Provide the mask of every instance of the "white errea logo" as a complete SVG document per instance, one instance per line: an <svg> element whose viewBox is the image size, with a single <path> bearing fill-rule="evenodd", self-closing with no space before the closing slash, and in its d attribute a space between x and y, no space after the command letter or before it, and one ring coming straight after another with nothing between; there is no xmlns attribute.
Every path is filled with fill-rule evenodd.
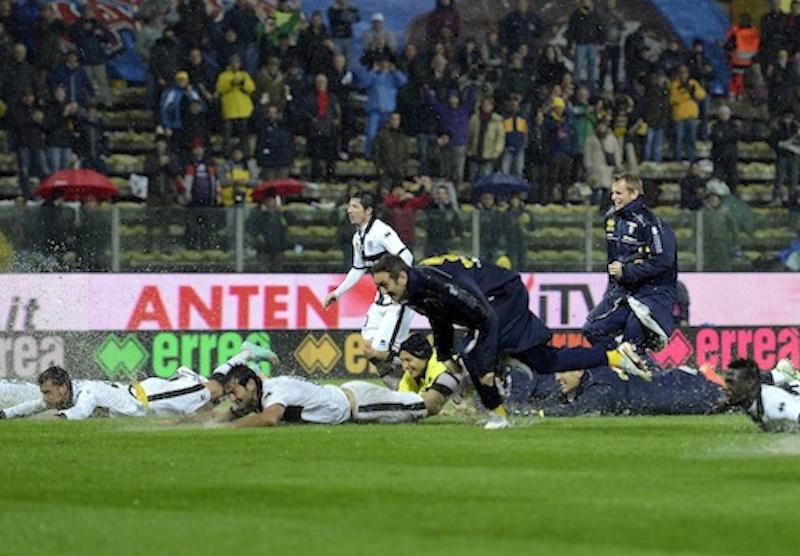
<svg viewBox="0 0 800 556"><path fill-rule="evenodd" d="M627 235L633 235L638 226L635 222L628 222L626 223L628 228L627 233Z"/></svg>

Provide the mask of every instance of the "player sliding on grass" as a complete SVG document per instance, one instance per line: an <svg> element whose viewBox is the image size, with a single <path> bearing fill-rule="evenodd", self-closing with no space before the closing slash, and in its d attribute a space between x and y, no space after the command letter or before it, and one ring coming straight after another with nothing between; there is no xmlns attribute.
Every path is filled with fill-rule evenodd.
<svg viewBox="0 0 800 556"><path fill-rule="evenodd" d="M800 374L784 359L769 373L762 374L754 361L746 358L732 362L724 374L726 399L722 403L719 409L741 408L763 431L783 431L788 430L797 431L800 427Z"/></svg>
<svg viewBox="0 0 800 556"><path fill-rule="evenodd" d="M265 361L277 364L279 360L275 353L245 341L241 352L217 368L209 381L189 369L183 367L170 379L152 377L129 385L95 380L72 380L69 374L62 368L54 366L49 368L38 377L40 396L18 404L0 412L0 419L24 417L41 413L49 409L56 409L56 417L73 420L85 419L94 415L96 410L103 410L111 416L130 416L139 417L151 415L164 417L190 415L212 409L225 393L223 385L225 375L233 366Z"/></svg>
<svg viewBox="0 0 800 556"><path fill-rule="evenodd" d="M340 385L319 385L310 381L286 376L263 378L244 365L232 367L227 376L226 390L236 404L235 414L246 414L232 421L230 427L276 426L281 422L297 422L323 424L341 424L349 421L358 422L394 423L411 422L426 416L427 412L423 398L413 392L397 392L384 387L361 381L353 381Z"/></svg>
<svg viewBox="0 0 800 556"><path fill-rule="evenodd" d="M411 264L414 256L393 228L376 217L377 197L370 192L358 192L350 198L346 213L350 221L357 229L352 238L353 256L352 267L341 284L325 298L323 305L327 308L348 292L381 257L387 253L401 257L407 264ZM365 355L377 368L384 381L392 388L396 387L396 381L390 374L393 369L392 362L399 349L400 344L408 337L414 313L407 307L395 303L385 295L378 292L368 311L361 333L365 341Z"/></svg>
<svg viewBox="0 0 800 556"><path fill-rule="evenodd" d="M396 302L405 304L428 317L434 335L436 350L453 377L461 376L459 359L468 372L484 406L491 411L487 428L506 428L509 424L494 377L500 356L513 356L539 373L547 373L609 365L619 368L620 372L649 377L644 365L629 344L621 344L617 349L607 351L603 348L555 348L549 345L551 333L545 324L529 310L528 292L518 274L475 259L449 255L428 259L419 266L411 267L399 257L386 255L372 268L373 278L379 290ZM457 356L454 355L454 325L464 326L468 331Z"/></svg>

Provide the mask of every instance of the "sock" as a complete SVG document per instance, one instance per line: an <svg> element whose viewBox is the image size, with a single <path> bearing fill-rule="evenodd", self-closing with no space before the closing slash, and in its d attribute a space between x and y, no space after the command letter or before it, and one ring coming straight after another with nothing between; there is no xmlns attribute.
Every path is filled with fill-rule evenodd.
<svg viewBox="0 0 800 556"><path fill-rule="evenodd" d="M622 363L623 359L622 354L615 350L611 350L606 352L607 359L608 361L608 365L614 367L620 367Z"/></svg>
<svg viewBox="0 0 800 556"><path fill-rule="evenodd" d="M508 414L504 406L500 405L492 410L494 413L501 417L506 418L508 417Z"/></svg>
<svg viewBox="0 0 800 556"><path fill-rule="evenodd" d="M233 366L240 365L246 365L248 362L248 354L244 352L240 352L219 366L215 368L212 374L216 374L227 375L227 374Z"/></svg>

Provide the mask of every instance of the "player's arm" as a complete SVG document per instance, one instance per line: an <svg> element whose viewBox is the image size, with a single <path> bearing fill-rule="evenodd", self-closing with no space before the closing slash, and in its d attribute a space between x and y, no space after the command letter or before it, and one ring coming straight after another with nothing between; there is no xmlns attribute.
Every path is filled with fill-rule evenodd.
<svg viewBox="0 0 800 556"><path fill-rule="evenodd" d="M280 404L273 404L268 406L261 412L251 413L232 422L227 426L233 428L258 427L272 427L277 426L284 415L286 407Z"/></svg>
<svg viewBox="0 0 800 556"><path fill-rule="evenodd" d="M413 263L413 255L410 249L405 244L394 229L387 226L381 240L384 250L390 254L398 256L410 267Z"/></svg>
<svg viewBox="0 0 800 556"><path fill-rule="evenodd" d="M24 402L0 411L0 419L9 419L25 417L41 413L47 410L47 407L44 401L40 399L41 400L33 400Z"/></svg>
<svg viewBox="0 0 800 556"><path fill-rule="evenodd" d="M676 246L673 236L663 234L657 222L652 222L646 232L646 249L650 252L648 257L625 263L622 268L623 281L636 283L646 279L660 275L670 271L675 260Z"/></svg>
<svg viewBox="0 0 800 556"><path fill-rule="evenodd" d="M790 393L777 387L762 387L762 397L764 405L764 415L767 420L772 421L788 421L796 423L800 423L800 397ZM766 394L763 393L767 390Z"/></svg>
<svg viewBox="0 0 800 556"><path fill-rule="evenodd" d="M60 411L56 413L56 417L63 418L69 420L81 420L89 418L95 410L99 407L98 398L92 386L85 386L78 394L75 404L71 407Z"/></svg>
<svg viewBox="0 0 800 556"><path fill-rule="evenodd" d="M325 298L322 305L327 308L354 287L365 274L367 270L366 265L363 259L360 250L356 247L355 236L352 242L353 250L353 257L352 266L345 278L334 291L329 293Z"/></svg>

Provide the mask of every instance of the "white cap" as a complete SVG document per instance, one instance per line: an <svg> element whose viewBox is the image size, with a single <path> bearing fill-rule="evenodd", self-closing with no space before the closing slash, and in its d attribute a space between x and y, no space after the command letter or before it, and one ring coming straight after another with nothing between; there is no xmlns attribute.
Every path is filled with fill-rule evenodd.
<svg viewBox="0 0 800 556"><path fill-rule="evenodd" d="M374 21L384 21L384 17L382 13L380 12L376 12L372 15L371 20Z"/></svg>

